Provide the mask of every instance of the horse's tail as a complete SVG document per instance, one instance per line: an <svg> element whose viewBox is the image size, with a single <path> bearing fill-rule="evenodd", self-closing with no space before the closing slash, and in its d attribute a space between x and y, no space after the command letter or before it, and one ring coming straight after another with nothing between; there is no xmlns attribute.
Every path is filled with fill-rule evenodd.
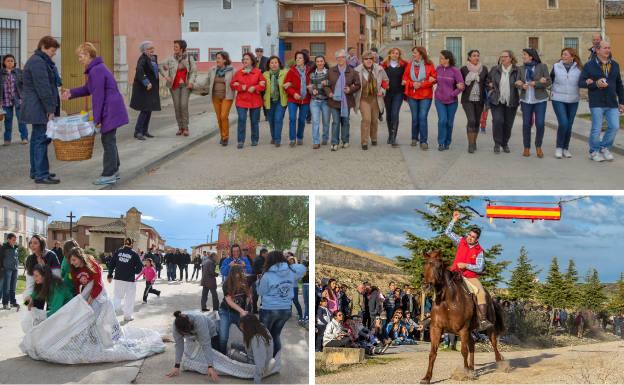
<svg viewBox="0 0 624 385"><path fill-rule="evenodd" d="M505 327L504 323L503 312L501 305L497 301L493 301L494 308L495 314L495 322L494 324L496 333L500 335L501 333L505 331Z"/></svg>

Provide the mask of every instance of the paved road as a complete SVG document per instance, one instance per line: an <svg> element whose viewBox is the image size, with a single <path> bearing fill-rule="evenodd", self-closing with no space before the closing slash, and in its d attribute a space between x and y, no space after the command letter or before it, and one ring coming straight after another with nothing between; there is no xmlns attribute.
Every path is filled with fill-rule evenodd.
<svg viewBox="0 0 624 385"><path fill-rule="evenodd" d="M170 379L164 376L174 364L174 343L167 343L165 352L142 360L130 362L66 366L36 361L22 354L18 347L23 335L20 325L20 313L0 311L0 335L2 339L0 346L0 383L128 383L202 383L208 380L205 376L185 371L178 378ZM157 288L162 291L160 299L151 295L146 306L140 302L145 282L140 281L137 288L137 302L132 326L151 328L171 338L172 313L176 310L190 310L199 308L201 289L197 282L169 284L164 281L157 282ZM283 369L280 373L267 378L264 383L308 383L308 331L297 324L295 315L287 324L282 333L283 347ZM248 383L252 382L222 375L219 383ZM234 341L243 339L237 328L232 327L230 337ZM112 284L106 283L107 290L112 293ZM220 288L218 296L222 296Z"/></svg>
<svg viewBox="0 0 624 385"><path fill-rule="evenodd" d="M624 159L617 154L615 162L596 164L587 159L587 142L573 137L570 149L574 157L570 159L554 159L556 130L547 127L543 148L546 155L542 160L534 156L525 159L522 155L522 139L521 118L517 117L512 133L511 154L494 154L490 119L486 133L479 136L477 154L468 154L465 130L466 119L462 110L458 109L451 150L443 152L437 152L437 115L433 107L429 116L429 151L410 146L410 110L405 103L401 113L399 133L400 148L392 148L386 144L387 130L385 122L380 125L379 145L363 152L360 148L360 120L358 115L352 115L350 148L333 152L326 146L317 151L312 149L310 125L306 126L304 146L276 148L269 144L270 138L267 122L262 121L260 144L256 147L247 146L240 151L233 145L221 148L216 137L186 152L133 180L120 184L118 188L133 189L175 188L188 189L294 189L298 190L367 189L452 189L475 190L514 189L530 190L541 189L624 189ZM288 115L284 127L282 143L288 143ZM579 126L587 127L587 122L579 122ZM168 181L165 187L161 184L163 180ZM235 125L230 131L235 135Z"/></svg>
<svg viewBox="0 0 624 385"><path fill-rule="evenodd" d="M624 358L624 342L609 342L552 349L518 351L502 353L509 366L507 371L496 368L493 353L475 353L476 379L462 381L455 374L462 374L463 360L459 352L442 351L438 353L431 383L539 384L549 384L553 383L570 384L592 383L615 384L624 383L624 375L621 369L621 363ZM408 353L401 349L391 348L385 357L391 360L383 365L356 366L352 368L343 368L334 373L315 378L317 384L347 383L352 384L360 383L375 384L403 384L418 383L426 373L428 358L428 343L414 347L407 347Z"/></svg>

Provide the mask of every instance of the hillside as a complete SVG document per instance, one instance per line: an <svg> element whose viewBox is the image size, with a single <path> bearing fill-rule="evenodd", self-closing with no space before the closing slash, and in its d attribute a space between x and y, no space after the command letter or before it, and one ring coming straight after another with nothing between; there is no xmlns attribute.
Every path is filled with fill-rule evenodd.
<svg viewBox="0 0 624 385"><path fill-rule="evenodd" d="M397 266L395 262L387 258L361 250L341 245L338 245L322 239L316 238L316 263L331 266L338 266L345 269L377 273L392 274L403 274L402 270Z"/></svg>

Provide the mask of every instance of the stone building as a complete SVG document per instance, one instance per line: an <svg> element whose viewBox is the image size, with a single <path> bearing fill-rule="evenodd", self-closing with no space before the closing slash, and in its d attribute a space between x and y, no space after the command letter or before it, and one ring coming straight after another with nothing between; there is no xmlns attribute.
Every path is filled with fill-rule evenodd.
<svg viewBox="0 0 624 385"><path fill-rule="evenodd" d="M39 39L43 36L51 34L51 17L53 10L52 0L23 0L19 1L11 0L0 0L0 56L7 54L13 54L16 58L20 66L23 66L30 55L36 49Z"/></svg>
<svg viewBox="0 0 624 385"><path fill-rule="evenodd" d="M440 50L447 49L451 51L464 62L466 54L470 49L479 49L484 63L489 66L496 64L501 50L510 49L519 54L524 47L536 48L544 61L550 65L559 59L562 48L571 47L584 51L591 45L592 33L604 31L603 0L414 0L415 19L414 43L423 46L436 58Z"/></svg>
<svg viewBox="0 0 624 385"><path fill-rule="evenodd" d="M622 65L624 62L624 1L606 1L605 6L605 31L607 39L610 40L612 47L612 53L615 60Z"/></svg>
<svg viewBox="0 0 624 385"><path fill-rule="evenodd" d="M414 39L415 32L414 27L415 26L414 21L414 10L410 10L401 14L401 40L410 40Z"/></svg>

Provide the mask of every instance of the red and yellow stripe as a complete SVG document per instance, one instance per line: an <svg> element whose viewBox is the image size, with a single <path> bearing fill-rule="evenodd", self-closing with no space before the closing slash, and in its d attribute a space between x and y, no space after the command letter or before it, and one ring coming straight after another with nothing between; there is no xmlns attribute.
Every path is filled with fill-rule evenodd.
<svg viewBox="0 0 624 385"><path fill-rule="evenodd" d="M561 207L532 207L510 206L498 206L486 205L486 217L490 218L511 219L547 220L561 220Z"/></svg>

